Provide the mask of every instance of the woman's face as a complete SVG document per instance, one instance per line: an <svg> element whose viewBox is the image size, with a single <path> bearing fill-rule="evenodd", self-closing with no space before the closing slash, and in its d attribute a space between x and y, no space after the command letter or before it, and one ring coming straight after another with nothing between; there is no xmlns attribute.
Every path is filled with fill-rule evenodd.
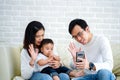
<svg viewBox="0 0 120 80"><path fill-rule="evenodd" d="M35 43L38 47L40 45L42 40L43 40L45 31L42 29L38 31L35 36Z"/></svg>

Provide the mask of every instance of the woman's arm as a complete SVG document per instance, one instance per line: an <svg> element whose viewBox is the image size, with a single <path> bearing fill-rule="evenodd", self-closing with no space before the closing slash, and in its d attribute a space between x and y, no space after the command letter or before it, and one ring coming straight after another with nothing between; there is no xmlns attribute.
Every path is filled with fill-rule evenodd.
<svg viewBox="0 0 120 80"><path fill-rule="evenodd" d="M34 68L30 66L29 62L30 62L31 59L30 58L28 54L27 50L23 49L21 52L21 75L24 79L28 79L32 76L33 72L33 70Z"/></svg>
<svg viewBox="0 0 120 80"><path fill-rule="evenodd" d="M25 49L22 50L21 55L21 74L24 79L28 79L32 76L34 68L36 58L37 58L38 53L38 49L35 50L32 43L31 45L30 43L28 51ZM29 50L29 52L31 56L29 56L28 52Z"/></svg>

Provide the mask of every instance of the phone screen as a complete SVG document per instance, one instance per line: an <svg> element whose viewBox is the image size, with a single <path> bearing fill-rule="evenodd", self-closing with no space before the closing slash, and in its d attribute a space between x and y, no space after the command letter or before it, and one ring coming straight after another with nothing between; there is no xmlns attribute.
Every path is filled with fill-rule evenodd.
<svg viewBox="0 0 120 80"><path fill-rule="evenodd" d="M79 51L81 52L76 52L76 62L81 62L83 61L79 59L82 58L84 59L85 58L85 54L84 51Z"/></svg>

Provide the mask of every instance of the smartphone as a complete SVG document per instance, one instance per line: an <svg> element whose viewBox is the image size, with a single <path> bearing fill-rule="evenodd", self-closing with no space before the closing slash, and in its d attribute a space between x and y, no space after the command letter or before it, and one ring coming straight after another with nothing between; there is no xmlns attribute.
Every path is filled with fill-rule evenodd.
<svg viewBox="0 0 120 80"><path fill-rule="evenodd" d="M82 58L84 59L85 58L85 54L84 51L79 51L81 52L76 52L76 62L81 62L83 61L79 59Z"/></svg>

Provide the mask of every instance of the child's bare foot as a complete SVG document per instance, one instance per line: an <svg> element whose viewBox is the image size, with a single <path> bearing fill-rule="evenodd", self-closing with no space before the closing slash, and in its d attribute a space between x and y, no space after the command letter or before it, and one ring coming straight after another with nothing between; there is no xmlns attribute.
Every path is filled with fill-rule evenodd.
<svg viewBox="0 0 120 80"><path fill-rule="evenodd" d="M76 70L73 70L69 73L70 77L77 77L84 76L84 70L78 70L80 71Z"/></svg>
<svg viewBox="0 0 120 80"><path fill-rule="evenodd" d="M53 76L53 80L60 80L58 76Z"/></svg>
<svg viewBox="0 0 120 80"><path fill-rule="evenodd" d="M84 70L78 70L80 71L76 71L75 76L76 77L84 76Z"/></svg>

